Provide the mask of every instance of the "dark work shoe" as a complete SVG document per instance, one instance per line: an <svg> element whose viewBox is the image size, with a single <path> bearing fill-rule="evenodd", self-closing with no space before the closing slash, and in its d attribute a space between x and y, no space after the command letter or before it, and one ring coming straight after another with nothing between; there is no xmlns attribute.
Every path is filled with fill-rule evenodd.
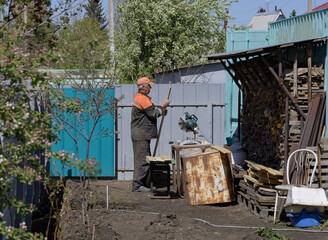
<svg viewBox="0 0 328 240"><path fill-rule="evenodd" d="M141 186L137 189L133 191L138 192L150 192L150 188L148 188L144 186Z"/></svg>

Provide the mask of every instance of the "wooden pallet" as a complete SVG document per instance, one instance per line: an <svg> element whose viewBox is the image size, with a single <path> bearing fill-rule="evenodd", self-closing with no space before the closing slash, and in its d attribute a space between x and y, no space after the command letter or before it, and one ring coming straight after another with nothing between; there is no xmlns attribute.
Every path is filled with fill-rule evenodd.
<svg viewBox="0 0 328 240"><path fill-rule="evenodd" d="M248 182L250 181L257 185L258 186L264 186L266 187L270 185L274 186L277 185L282 184L283 178L283 173L274 169L266 167L262 165L246 160L247 164L249 168L248 171L248 176L250 177L246 177ZM268 187L271 188L273 187Z"/></svg>
<svg viewBox="0 0 328 240"><path fill-rule="evenodd" d="M274 205L275 201L275 193L273 196L271 191L270 194L267 194L269 189L275 192L275 191L271 189L263 188L259 187L255 189L244 182L240 182L239 185L239 191L244 193L245 194L246 194L252 199L257 202L258 205L269 206ZM267 189L266 191L263 189Z"/></svg>
<svg viewBox="0 0 328 240"><path fill-rule="evenodd" d="M320 159L320 168L318 166L318 169L320 169L321 174L321 187L325 189L326 191L328 188L328 138L321 138L320 145L319 143L320 150L320 154L318 154Z"/></svg>
<svg viewBox="0 0 328 240"><path fill-rule="evenodd" d="M250 198L250 196L240 191L237 191L237 195L238 203L242 204L248 208L253 214L265 217L273 216L274 210L274 206L267 206L259 205L254 199Z"/></svg>

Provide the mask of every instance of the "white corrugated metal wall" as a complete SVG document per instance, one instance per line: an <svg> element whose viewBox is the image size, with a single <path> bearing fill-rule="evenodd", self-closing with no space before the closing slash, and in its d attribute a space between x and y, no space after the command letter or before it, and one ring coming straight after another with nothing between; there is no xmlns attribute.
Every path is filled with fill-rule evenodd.
<svg viewBox="0 0 328 240"><path fill-rule="evenodd" d="M165 117L157 153L156 155L171 155L171 150L170 141L175 141L193 137L193 133L186 133L181 130L178 125L179 118L184 115L185 111L198 117L198 124L204 136L201 140L206 140L218 145L223 146L224 142L224 121L225 107L224 103L225 91L225 84L195 84L173 84L170 99L170 104L167 116ZM117 131L118 131L117 140L117 164L118 174L117 176L119 180L131 180L133 177L133 155L132 144L130 135L131 103L137 91L137 86L133 84L127 84L125 85L118 85L115 90L115 98L124 97L118 104ZM155 105L159 105L166 97L170 84L157 84L153 86L149 95L152 97ZM156 141L154 138L151 144L151 150L153 151ZM158 118L158 126L159 126L161 118Z"/></svg>

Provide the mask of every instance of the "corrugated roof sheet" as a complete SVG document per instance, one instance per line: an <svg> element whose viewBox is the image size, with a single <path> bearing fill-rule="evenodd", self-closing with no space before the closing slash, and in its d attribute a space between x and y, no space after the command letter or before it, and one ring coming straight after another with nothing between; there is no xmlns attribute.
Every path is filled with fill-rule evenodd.
<svg viewBox="0 0 328 240"><path fill-rule="evenodd" d="M235 57L241 57L248 56L265 53L269 52L275 49L282 48L290 47L295 45L297 44L309 42L316 42L323 41L327 39L327 37L319 37L321 38L317 38L299 41L292 42L281 44L273 45L265 47L252 49L242 50L240 51L228 52L216 54L205 56L210 60L223 59L227 59Z"/></svg>

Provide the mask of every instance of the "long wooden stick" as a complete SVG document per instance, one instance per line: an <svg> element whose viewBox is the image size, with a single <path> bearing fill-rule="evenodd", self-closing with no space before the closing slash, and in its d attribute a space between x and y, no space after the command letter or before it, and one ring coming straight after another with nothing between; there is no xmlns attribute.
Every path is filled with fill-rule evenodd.
<svg viewBox="0 0 328 240"><path fill-rule="evenodd" d="M155 146L153 156L156 156L157 149L159 141L162 128L164 120L165 115L164 114L165 110L166 112L166 108L163 108L163 113L161 121L159 130L158 135ZM170 86L168 91L167 98L168 99L169 99L171 90L172 87Z"/></svg>

